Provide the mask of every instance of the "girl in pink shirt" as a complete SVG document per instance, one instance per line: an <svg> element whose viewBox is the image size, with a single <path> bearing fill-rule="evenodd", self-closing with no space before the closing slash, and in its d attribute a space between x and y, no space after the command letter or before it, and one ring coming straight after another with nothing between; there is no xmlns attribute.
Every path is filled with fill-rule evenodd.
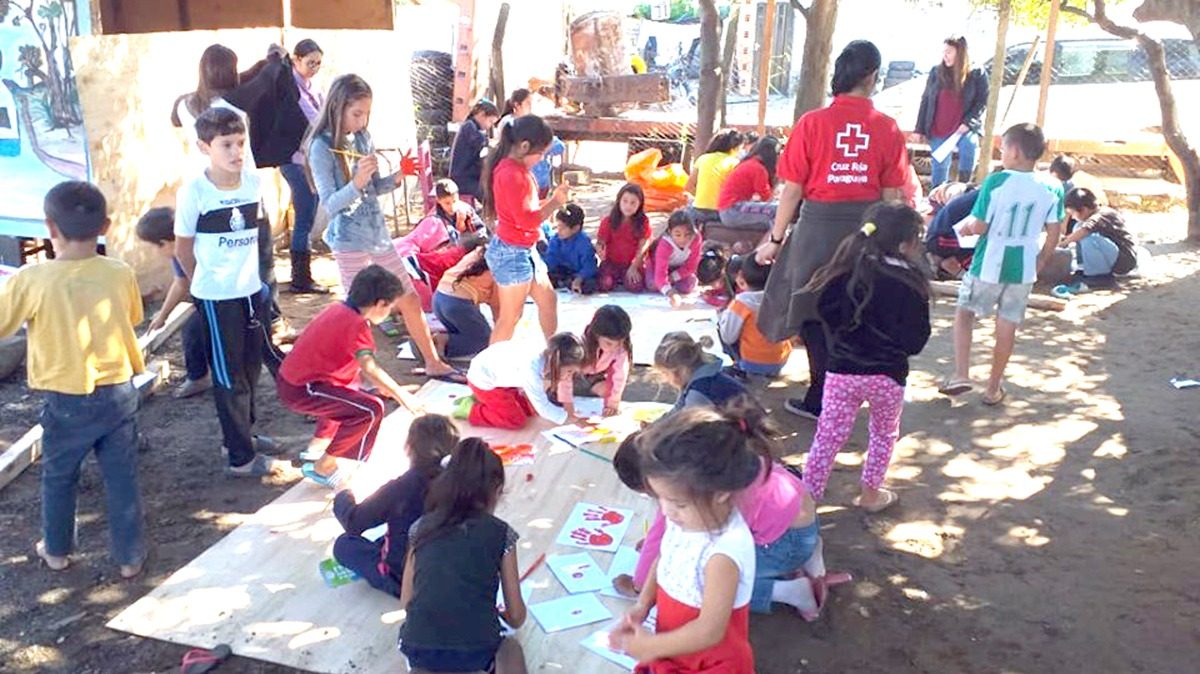
<svg viewBox="0 0 1200 674"><path fill-rule="evenodd" d="M668 222L667 231L654 242L651 254L646 257L645 278L647 291L658 292L669 297L672 306L679 306L682 300L681 296L694 290L698 282L696 272L701 258L702 238L689 211L680 210L672 214Z"/></svg>
<svg viewBox="0 0 1200 674"><path fill-rule="evenodd" d="M586 354L585 364L581 373L592 395L602 396L604 401L603 416L617 416L632 362L632 348L631 339L632 321L626 311L617 305L605 305L597 310L583 334Z"/></svg>
<svg viewBox="0 0 1200 674"><path fill-rule="evenodd" d="M773 603L782 603L794 607L806 621L816 620L825 602L828 586L849 581L849 575L842 573L826 573L815 502L800 478L787 468L764 457L758 478L736 497L737 508L751 529L756 548L756 571L750 609L757 613L769 613ZM643 587L651 567L658 556L666 522L662 513L658 512L641 545L638 563L633 577L620 576L613 582L618 590L628 594ZM637 433L624 440L612 461L621 481L635 491L646 492L638 458Z"/></svg>

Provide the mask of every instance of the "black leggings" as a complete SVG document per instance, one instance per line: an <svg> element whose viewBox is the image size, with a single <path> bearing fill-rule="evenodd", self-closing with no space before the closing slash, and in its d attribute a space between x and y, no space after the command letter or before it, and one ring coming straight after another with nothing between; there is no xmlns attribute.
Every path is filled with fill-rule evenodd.
<svg viewBox="0 0 1200 674"><path fill-rule="evenodd" d="M801 325L800 334L805 346L809 364L810 384L804 399L804 406L810 410L820 412L822 405L823 389L828 362L828 352L826 336L823 324L819 321L806 321Z"/></svg>

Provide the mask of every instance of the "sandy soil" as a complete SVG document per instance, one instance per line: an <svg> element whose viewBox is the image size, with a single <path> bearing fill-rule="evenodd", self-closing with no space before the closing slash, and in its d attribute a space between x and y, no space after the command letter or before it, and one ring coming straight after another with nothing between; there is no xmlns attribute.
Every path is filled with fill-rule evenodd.
<svg viewBox="0 0 1200 674"><path fill-rule="evenodd" d="M867 516L850 507L865 439L865 419L841 458L821 513L829 565L854 572L858 582L835 590L830 608L819 622L810 625L785 612L753 619L752 635L761 674L828 671L961 672L1189 672L1200 648L1200 594L1192 568L1200 553L1200 494L1193 479L1200 467L1200 433L1194 423L1200 391L1175 391L1166 381L1178 373L1200 374L1192 355L1200 346L1189 302L1200 293L1200 250L1177 242L1182 215L1135 217L1135 227L1158 255L1152 277L1079 299L1062 315L1033 311L1010 367L1010 402L1001 409L984 408L975 397L951 405L933 389L950 361L950 299L936 301L934 338L914 363L904 430L889 477L903 501L885 515ZM184 648L106 630L103 623L197 555L288 486L286 481L256 483L222 478L217 424L208 397L179 402L160 395L145 405L140 421L148 444L140 466L154 551L148 573L134 582L121 582L107 557L102 489L93 464L84 469L80 505L80 552L69 572L53 574L37 563L31 549L38 530L38 470L30 470L0 493L0 670L18 672L176 672ZM299 446L312 427L281 408L264 377L260 430ZM11 383L0 387L5 432L34 423L35 400ZM775 414L790 432L786 451L798 460L809 444L814 425L781 412ZM669 400L673 394L640 369L627 398ZM760 391L767 406L780 410L783 397L803 390L803 382L778 382ZM221 671L266 674L292 670L236 658ZM319 300L287 298L287 314L300 323L319 309ZM976 376L983 377L991 324L979 331ZM178 373L182 367L177 338L164 350ZM600 184L589 198L589 213L604 209ZM332 262L321 259L318 274L333 280ZM388 362L395 373L410 365Z"/></svg>

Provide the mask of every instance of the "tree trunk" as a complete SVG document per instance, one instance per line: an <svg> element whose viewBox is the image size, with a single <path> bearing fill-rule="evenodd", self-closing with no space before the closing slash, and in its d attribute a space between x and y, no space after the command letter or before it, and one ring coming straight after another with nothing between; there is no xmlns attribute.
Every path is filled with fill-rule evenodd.
<svg viewBox="0 0 1200 674"><path fill-rule="evenodd" d="M727 126L727 95L732 86L732 73L733 59L736 49L737 28L739 23L738 8L734 7L731 13L725 30L723 50L721 62L721 82L718 105L720 122L721 127Z"/></svg>
<svg viewBox="0 0 1200 674"><path fill-rule="evenodd" d="M797 119L806 112L823 107L829 86L829 66L831 59L833 30L836 22L838 5L836 0L813 0L807 9L796 0L792 0L791 4L800 12L806 21L805 40L802 55L802 63L794 110L794 115Z"/></svg>
<svg viewBox="0 0 1200 674"><path fill-rule="evenodd" d="M503 108L507 95L504 84L502 49L510 7L508 2L501 4L495 29L492 46L489 73L489 89L493 98L499 107Z"/></svg>
<svg viewBox="0 0 1200 674"><path fill-rule="evenodd" d="M720 56L720 18L714 0L700 0L700 66L699 89L697 100L698 116L694 144L694 156L699 156L707 146L713 135L716 118L718 98L721 86L721 78L719 70Z"/></svg>
<svg viewBox="0 0 1200 674"><path fill-rule="evenodd" d="M1177 107L1166 62L1165 51L1162 42L1154 39L1138 29L1117 24L1107 16L1107 4L1105 0L1093 0L1096 10L1093 19L1101 28L1114 35L1126 39L1136 39L1148 56L1148 63L1159 100L1162 117L1162 132L1165 142L1182 164L1184 176L1183 181L1186 190L1188 215L1187 239L1200 242L1200 155L1185 135L1179 124ZM1146 16L1144 4L1138 11L1142 16Z"/></svg>
<svg viewBox="0 0 1200 674"><path fill-rule="evenodd" d="M1192 0L1145 0L1133 13L1134 18L1140 22L1153 21L1170 21L1181 24L1187 27L1196 42L1200 46L1200 4Z"/></svg>
<svg viewBox="0 0 1200 674"><path fill-rule="evenodd" d="M1006 41L1011 12L1011 0L1000 0L998 11L998 30L989 85L989 92L983 132L980 147L980 159L976 172L976 182L981 182L991 171L996 121L997 121L1000 90L1003 83L1003 77L1006 58ZM1048 71L1044 76L1049 77Z"/></svg>

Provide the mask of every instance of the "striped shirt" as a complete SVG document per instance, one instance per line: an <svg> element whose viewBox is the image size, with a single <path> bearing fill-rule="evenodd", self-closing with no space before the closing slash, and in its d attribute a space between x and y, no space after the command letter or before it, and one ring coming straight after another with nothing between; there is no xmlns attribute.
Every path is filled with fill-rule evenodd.
<svg viewBox="0 0 1200 674"><path fill-rule="evenodd" d="M1040 238L1045 225L1060 222L1065 218L1062 185L1042 174L1011 170L1005 170L988 176L980 188L972 216L987 223L989 229L979 239L970 271L973 276L985 282L1008 284L1029 284L1036 280L1036 261L1040 246Z"/></svg>

